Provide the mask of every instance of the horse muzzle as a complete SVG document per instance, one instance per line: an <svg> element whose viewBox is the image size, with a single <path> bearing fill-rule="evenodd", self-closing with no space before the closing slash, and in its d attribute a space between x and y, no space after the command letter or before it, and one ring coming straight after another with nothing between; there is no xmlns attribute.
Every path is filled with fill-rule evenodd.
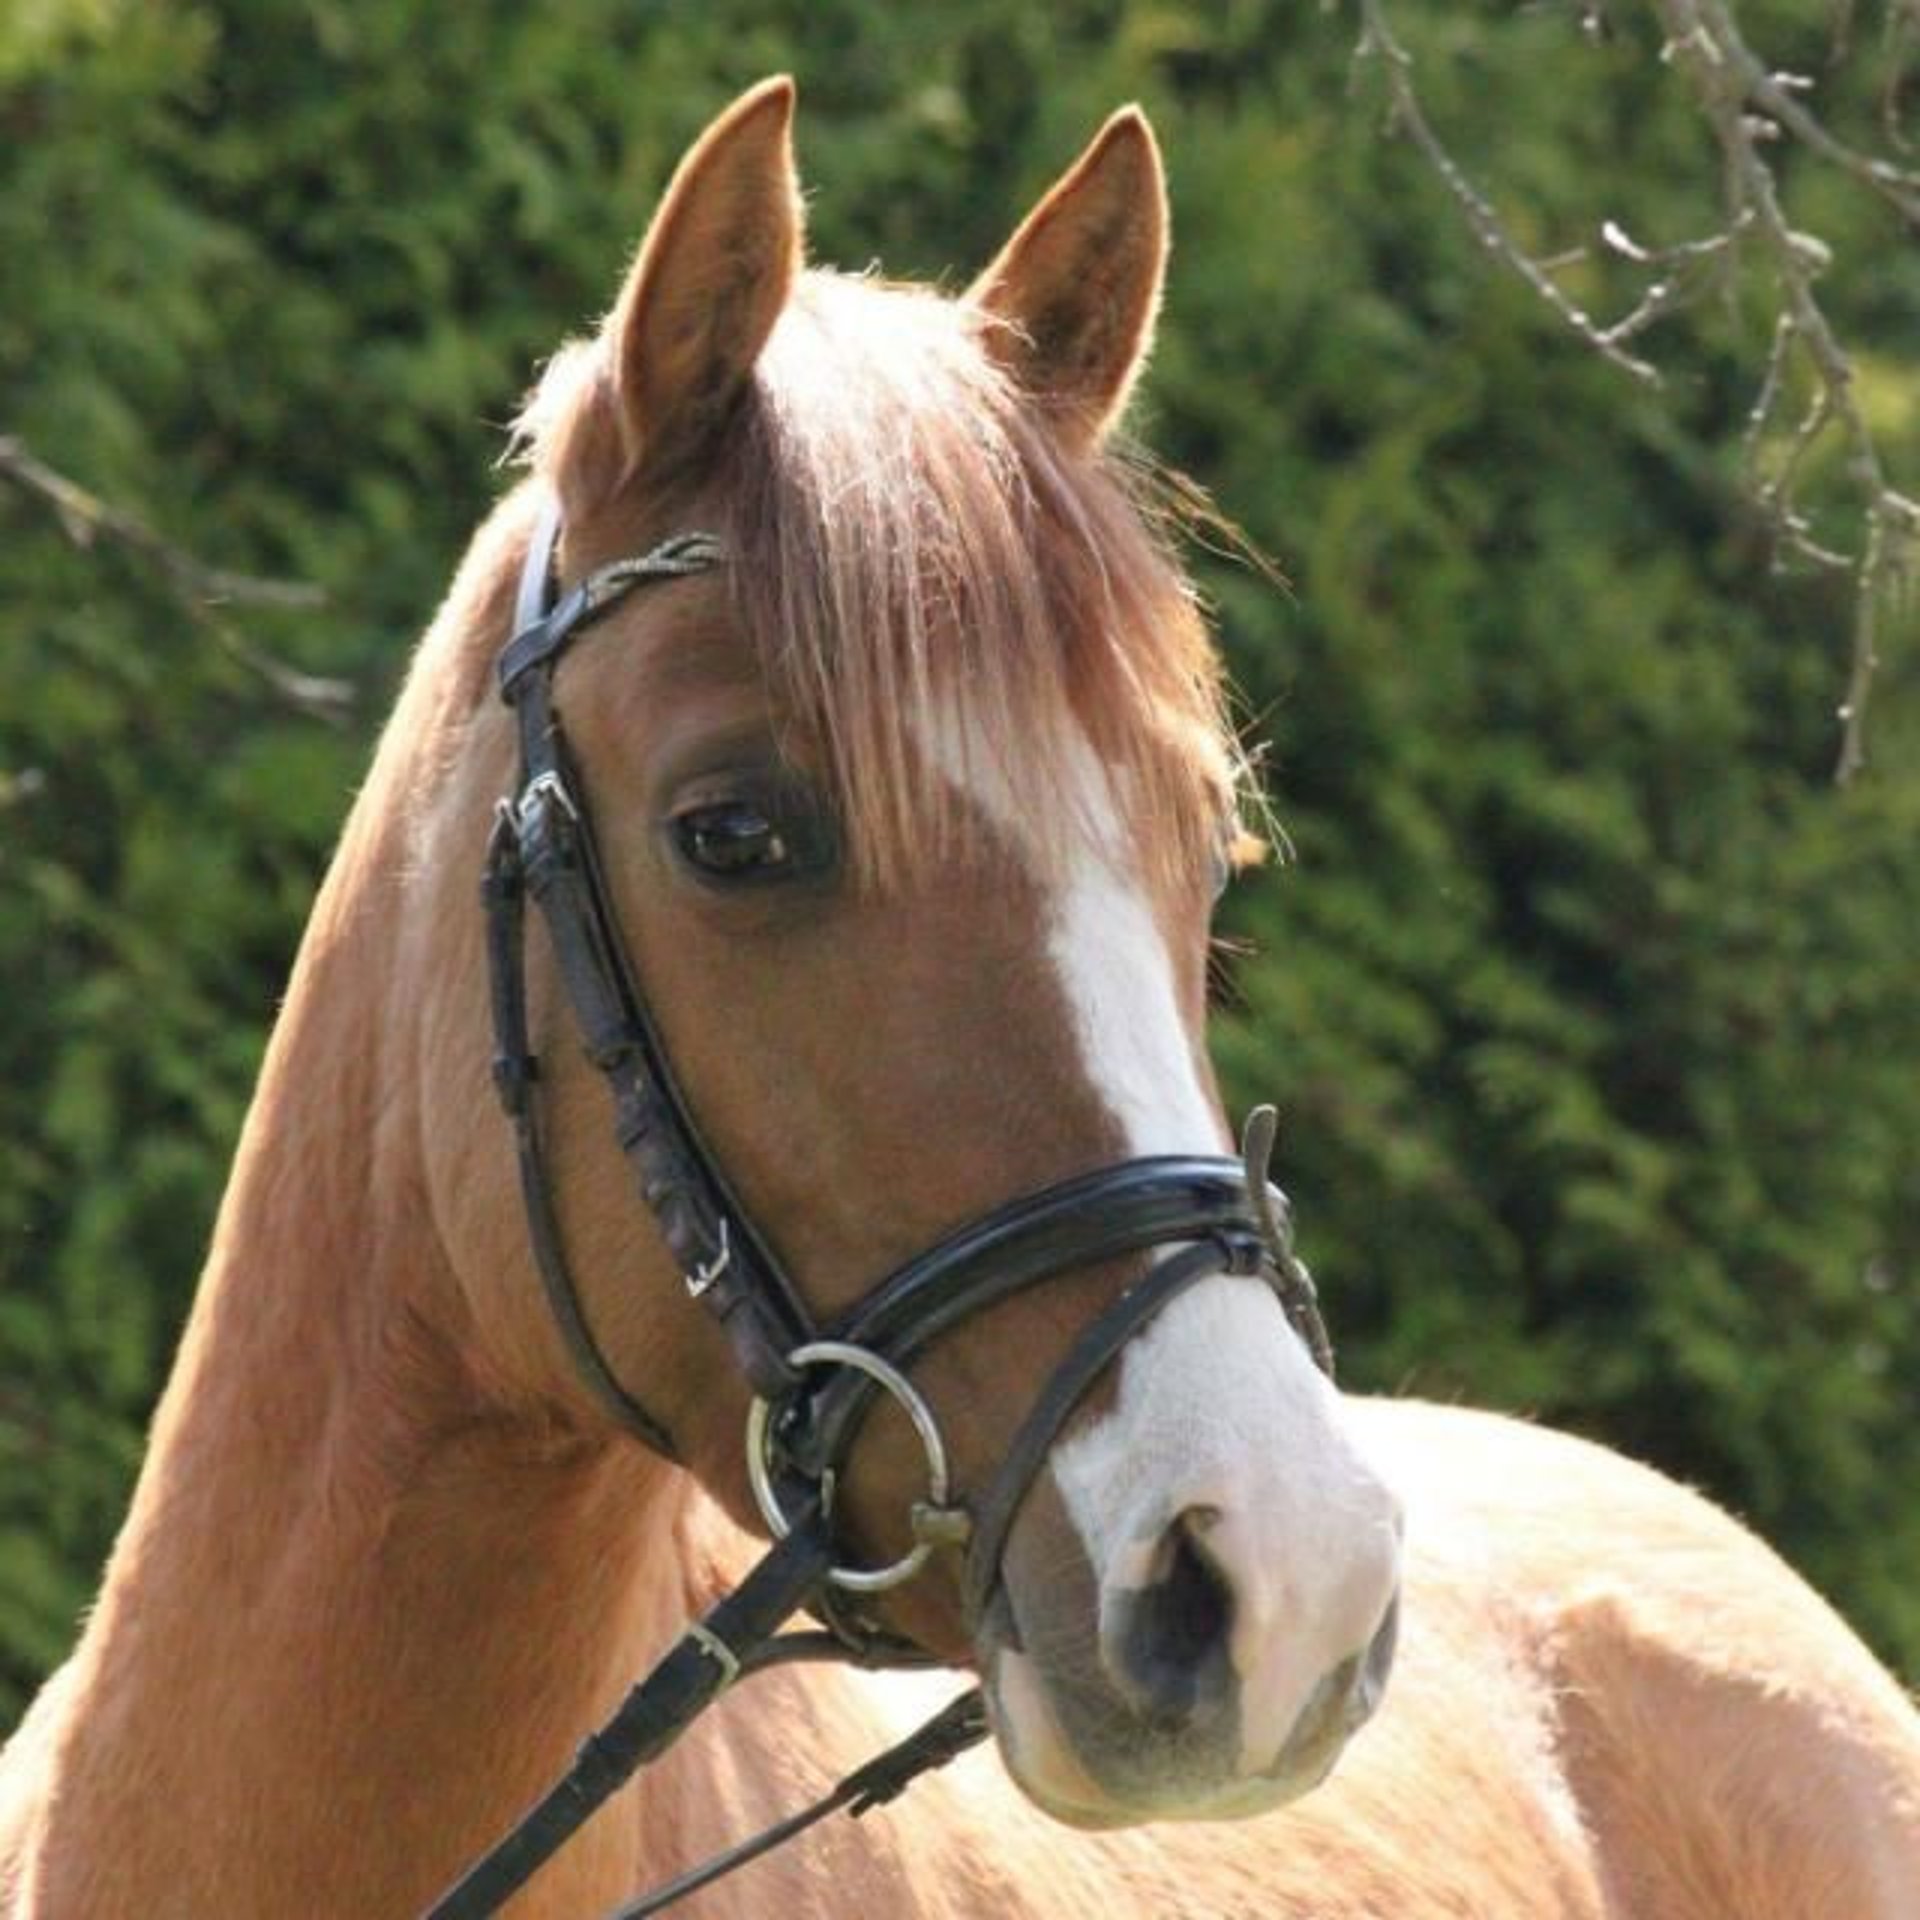
<svg viewBox="0 0 1920 1920"><path fill-rule="evenodd" d="M1110 1406L1077 1422L1051 1449L1004 1544L998 1581L976 1621L976 1645L996 1728L1012 1774L1039 1805L1072 1824L1094 1826L1167 1818L1229 1818L1260 1812L1317 1786L1382 1699L1397 1637L1402 1525L1397 1501L1350 1441L1335 1395L1263 1288L1216 1271L1126 1349Z"/></svg>

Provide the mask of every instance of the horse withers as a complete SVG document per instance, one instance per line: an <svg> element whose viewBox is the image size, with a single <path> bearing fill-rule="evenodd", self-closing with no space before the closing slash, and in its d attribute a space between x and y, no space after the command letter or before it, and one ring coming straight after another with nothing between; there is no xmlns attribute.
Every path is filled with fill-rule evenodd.
<svg viewBox="0 0 1920 1920"><path fill-rule="evenodd" d="M1148 348L1167 250L1161 164L1143 117L1117 114L962 299L803 269L788 84L770 82L721 115L680 166L605 328L553 363L523 423L533 472L481 529L423 645L313 913L132 1509L83 1637L0 1761L0 1912L23 1916L416 1914L549 1783L632 1677L753 1560L761 1517L741 1433L757 1396L790 1463L818 1429L843 1572L911 1564L914 1576L857 1600L862 1626L979 1673L998 1741L867 1822L823 1828L689 1905L727 1914L1496 1916L1910 1914L1920 1878L1920 1737L1911 1707L1835 1618L1749 1535L1681 1490L1592 1447L1482 1415L1343 1399L1322 1372L1227 1132L1202 1048L1208 913L1242 840L1240 776L1208 635L1111 430ZM776 1816L903 1731L926 1704L922 1679L829 1669L744 1680L532 1881L515 1914L589 1917ZM794 1362L792 1341L899 1321L897 1385L839 1420L810 1417L845 1369ZM967 1543L1036 1409L1058 1401L983 1564ZM537 894L551 938L483 918L473 892L484 857L498 897ZM1112 1364L1075 1370L1090 1333L1119 1315Z"/></svg>

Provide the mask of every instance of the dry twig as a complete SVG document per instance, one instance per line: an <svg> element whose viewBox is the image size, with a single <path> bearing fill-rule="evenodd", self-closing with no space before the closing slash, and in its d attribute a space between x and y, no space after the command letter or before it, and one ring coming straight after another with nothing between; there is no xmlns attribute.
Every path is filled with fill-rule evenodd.
<svg viewBox="0 0 1920 1920"><path fill-rule="evenodd" d="M1462 208L1480 243L1522 278L1593 349L1638 380L1658 385L1659 375L1653 365L1628 353L1563 292L1544 266L1515 242L1491 205L1458 166L1428 120L1412 82L1412 60L1393 33L1380 0L1359 0L1362 32L1355 58L1380 60L1389 88L1392 122L1413 140Z"/></svg>
<svg viewBox="0 0 1920 1920"><path fill-rule="evenodd" d="M1854 369L1815 290L1830 260L1826 246L1788 221L1763 144L1782 137L1844 173L1920 230L1920 172L1863 152L1834 136L1807 104L1811 81L1771 70L1747 47L1727 0L1649 0L1665 34L1664 60L1684 78L1721 152L1724 225L1709 236L1660 247L1643 246L1612 220L1601 223L1602 244L1651 276L1635 306L1612 324L1600 324L1568 298L1544 263L1520 247L1438 138L1420 105L1410 57L1392 32L1384 0L1357 0L1361 26L1356 56L1381 62L1393 120L1427 157L1483 244L1521 276L1589 347L1640 381L1658 382L1657 370L1626 345L1754 260L1770 278L1778 300L1771 344L1746 427L1745 452L1750 484L1782 551L1820 566L1853 572L1855 612L1835 778L1844 784L1866 764L1865 715L1878 660L1881 617L1909 576L1920 544L1920 504L1890 483L1874 434L1857 398ZM1840 553L1816 537L1800 488L1809 453L1830 432L1839 434L1862 529L1857 553ZM1890 74L1881 104L1890 144L1905 149L1897 130L1898 92L1920 39L1920 0L1887 0L1886 51ZM1851 31L1851 5L1835 16L1835 49L1843 51ZM1785 418L1794 391L1810 383L1811 396L1795 421ZM1590 5L1584 17L1590 31L1598 17Z"/></svg>
<svg viewBox="0 0 1920 1920"><path fill-rule="evenodd" d="M237 632L220 611L230 604L308 610L326 604L325 591L312 584L259 577L211 566L164 537L138 517L107 502L39 459L15 436L0 434L0 477L52 509L70 543L84 551L105 540L124 549L158 573L190 613L229 654L301 710L332 721L339 721L353 705L353 689L346 681L304 673L258 648Z"/></svg>
<svg viewBox="0 0 1920 1920"><path fill-rule="evenodd" d="M1796 361L1813 382L1813 398L1787 438L1786 452L1771 476L1761 476L1757 496L1788 548L1822 565L1851 565L1855 580L1853 633L1846 688L1838 710L1842 736L1834 777L1845 784L1866 764L1865 714L1877 666L1881 615L1908 574L1920 523L1920 506L1889 483L1874 434L1857 400L1854 369L1814 289L1831 259L1819 239L1793 228L1781 207L1775 171L1761 151L1759 135L1771 122L1887 199L1907 220L1920 220L1920 176L1862 157L1826 133L1779 77L1768 75L1746 46L1725 0L1652 0L1667 35L1665 57L1686 77L1721 150L1729 217L1740 222L1774 278L1779 304L1767 369L1747 427L1748 460L1758 476L1761 444L1779 420L1789 361ZM1841 435L1848 481L1859 502L1863 532L1856 556L1837 555L1813 540L1796 492L1800 469L1815 441L1831 427Z"/></svg>

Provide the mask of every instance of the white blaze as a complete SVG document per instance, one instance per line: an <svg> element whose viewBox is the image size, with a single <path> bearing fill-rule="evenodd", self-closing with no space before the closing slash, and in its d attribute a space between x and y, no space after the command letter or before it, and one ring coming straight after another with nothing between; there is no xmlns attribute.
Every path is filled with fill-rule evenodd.
<svg viewBox="0 0 1920 1920"><path fill-rule="evenodd" d="M1131 1155L1219 1152L1219 1124L1202 1085L1189 1038L1179 1012L1171 955L1144 891L1110 866L1105 846L1084 848L1053 907L1047 945L1070 1006L1087 1076L1122 1129Z"/></svg>
<svg viewBox="0 0 1920 1920"><path fill-rule="evenodd" d="M1250 1773L1271 1764L1322 1677L1369 1642L1397 1583L1399 1506L1348 1437L1334 1393L1268 1291L1222 1274L1188 1289L1127 1345L1113 1406L1052 1450L1051 1472L1106 1599L1141 1584L1167 1528L1196 1508L1216 1513L1207 1546L1235 1588L1231 1656L1241 1683L1242 1763ZM1084 739L1074 742L1072 777L1086 831L1049 905L1048 951L1072 1016L1084 1070L1137 1156L1221 1151L1221 1129L1180 1010L1173 958L1147 892L1125 865L1125 824L1107 771ZM991 757L957 751L950 735L935 750L942 769L1016 841L1032 831Z"/></svg>
<svg viewBox="0 0 1920 1920"><path fill-rule="evenodd" d="M1134 1156L1221 1151L1221 1135L1180 1010L1172 956L1148 894L1127 866L1126 824L1108 771L1083 736L1074 733L1056 747L1068 763L1062 798L1082 831L1058 892L1049 903L1047 948L1069 1007L1087 1079L1102 1097ZM935 764L1003 832L1027 849L1033 871L1047 872L1032 825L991 749L969 740L956 718L931 743Z"/></svg>

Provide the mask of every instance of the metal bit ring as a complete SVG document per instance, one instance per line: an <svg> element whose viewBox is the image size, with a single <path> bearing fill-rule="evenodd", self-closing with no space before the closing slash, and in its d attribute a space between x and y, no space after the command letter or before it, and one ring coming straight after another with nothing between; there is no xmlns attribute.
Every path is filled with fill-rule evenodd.
<svg viewBox="0 0 1920 1920"><path fill-rule="evenodd" d="M866 1348L840 1341L822 1340L802 1344L786 1356L792 1368L833 1365L847 1366L869 1377L901 1407L918 1435L927 1459L927 1497L915 1511L945 1512L951 1485L945 1446L931 1408L899 1369ZM748 1477L763 1519L777 1540L786 1538L791 1528L773 1483L773 1467L770 1452L772 1406L765 1397L756 1397L750 1407L745 1434ZM879 1568L835 1567L826 1575L830 1582L851 1592L868 1593L884 1591L914 1578L934 1552L933 1541L923 1536L900 1559Z"/></svg>

